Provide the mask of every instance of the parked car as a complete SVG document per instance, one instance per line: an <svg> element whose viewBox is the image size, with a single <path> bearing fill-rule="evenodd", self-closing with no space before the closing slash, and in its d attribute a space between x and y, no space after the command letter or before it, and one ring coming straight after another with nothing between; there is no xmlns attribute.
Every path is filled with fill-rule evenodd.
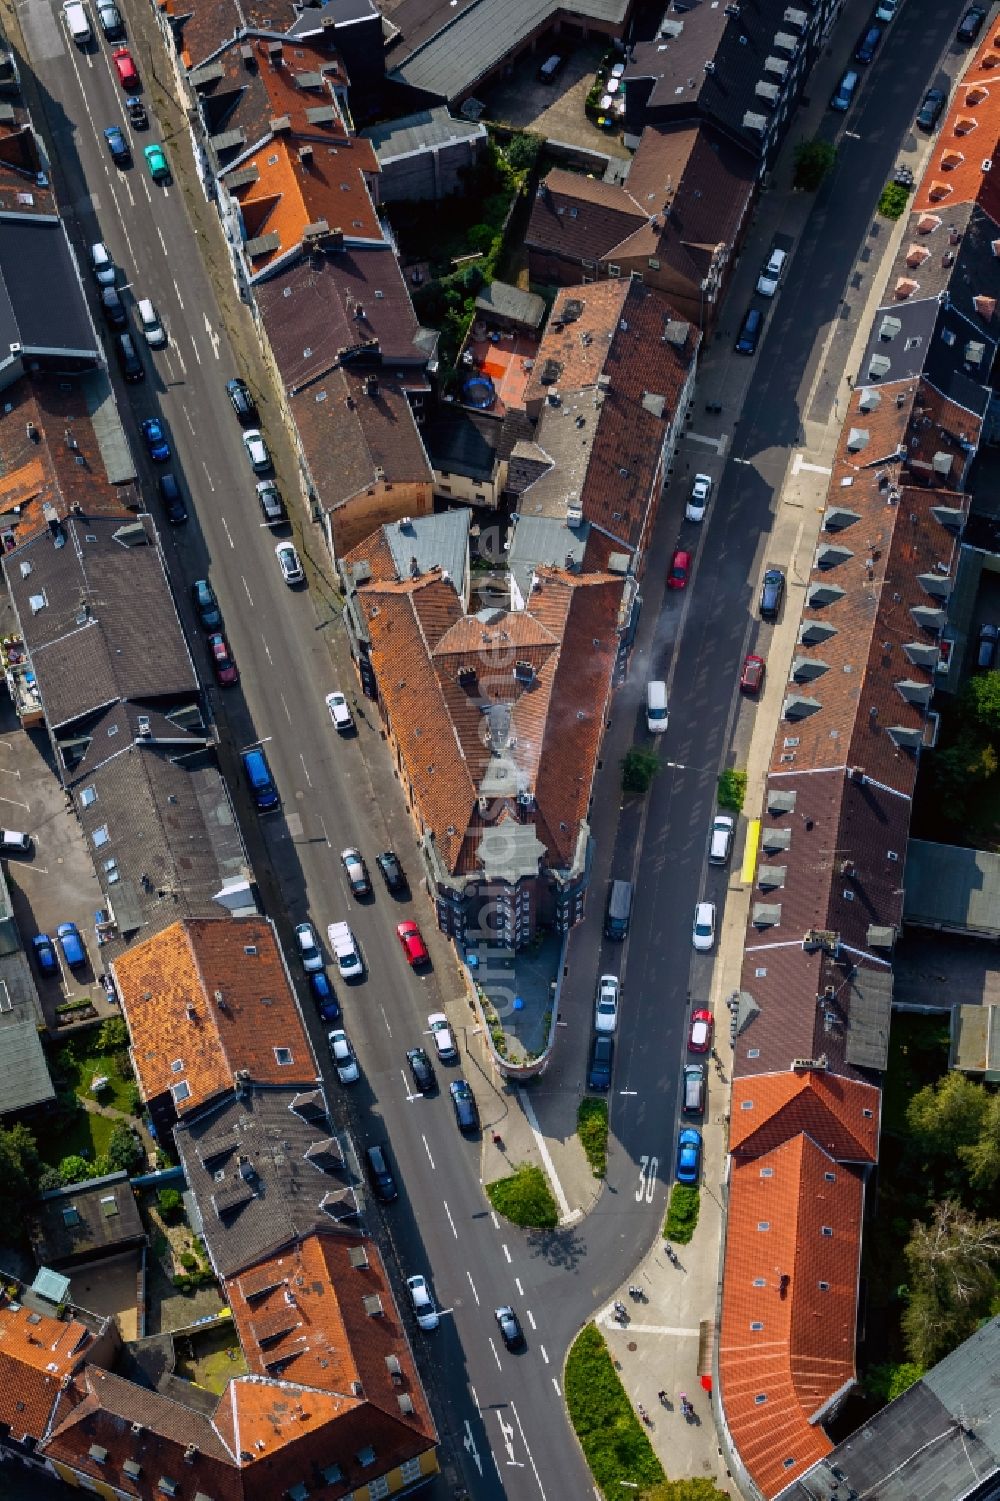
<svg viewBox="0 0 1000 1501"><path fill-rule="evenodd" d="M296 549L290 541L283 541L276 546L275 553L284 582L289 586L302 582L305 576Z"/></svg>
<svg viewBox="0 0 1000 1501"><path fill-rule="evenodd" d="M525 1343L525 1339L522 1327L512 1307L508 1305L504 1305L495 1309L494 1314L503 1342L507 1349L513 1351L522 1348Z"/></svg>
<svg viewBox="0 0 1000 1501"><path fill-rule="evenodd" d="M691 561L690 553L682 549L676 549L673 553L666 580L668 588L680 590L686 587L690 573Z"/></svg>
<svg viewBox="0 0 1000 1501"><path fill-rule="evenodd" d="M353 1047L344 1029L333 1029L328 1034L328 1044L332 1060L340 1083L345 1085L356 1082L360 1075L359 1064Z"/></svg>
<svg viewBox="0 0 1000 1501"><path fill-rule="evenodd" d="M880 22L887 23L893 20L898 11L900 0L881 0L874 12L875 19Z"/></svg>
<svg viewBox="0 0 1000 1501"><path fill-rule="evenodd" d="M106 245L102 242L96 242L90 246L89 255L90 266L99 285L105 286L114 285L117 275L117 271Z"/></svg>
<svg viewBox="0 0 1000 1501"><path fill-rule="evenodd" d="M764 574L761 587L759 606L759 611L762 618L768 620L776 620L779 612L783 596L785 584L784 573L778 568L769 568Z"/></svg>
<svg viewBox="0 0 1000 1501"><path fill-rule="evenodd" d="M106 38L110 40L118 40L124 33L124 27L120 13L114 0L97 0L96 8L99 22Z"/></svg>
<svg viewBox="0 0 1000 1501"><path fill-rule="evenodd" d="M185 523L189 517L179 484L172 472L167 472L159 477L158 486L161 498L165 508L168 520L172 525L179 525Z"/></svg>
<svg viewBox="0 0 1000 1501"><path fill-rule="evenodd" d="M256 485L256 491L263 516L265 525L272 527L285 523L288 519L287 510L277 485L273 479L259 481Z"/></svg>
<svg viewBox="0 0 1000 1501"><path fill-rule="evenodd" d="M326 1022L335 1022L340 1018L341 1009L331 982L324 969L308 973L309 987L318 1009L321 1019Z"/></svg>
<svg viewBox="0 0 1000 1501"><path fill-rule="evenodd" d="M150 456L155 462L168 462L171 457L171 450L166 437L164 425L159 418L151 417L141 421L140 428Z"/></svg>
<svg viewBox="0 0 1000 1501"><path fill-rule="evenodd" d="M714 816L710 838L708 859L710 864L719 866L727 864L731 854L735 828L735 820L732 815L719 813Z"/></svg>
<svg viewBox="0 0 1000 1501"><path fill-rule="evenodd" d="M684 1065L682 1076L682 1113L692 1115L701 1115L704 1111L706 1087L706 1066L697 1062Z"/></svg>
<svg viewBox="0 0 1000 1501"><path fill-rule="evenodd" d="M145 370L131 334L127 332L116 334L114 341L116 357L126 383L139 383L145 380Z"/></svg>
<svg viewBox="0 0 1000 1501"><path fill-rule="evenodd" d="M830 108L836 112L847 112L853 100L859 81L859 73L851 68L844 73L830 101Z"/></svg>
<svg viewBox="0 0 1000 1501"><path fill-rule="evenodd" d="M375 1197L384 1203L390 1203L398 1198L398 1188L389 1161L387 1148L382 1144L373 1144L365 1149L365 1169Z"/></svg>
<svg viewBox="0 0 1000 1501"><path fill-rule="evenodd" d="M750 356L755 353L763 327L763 314L760 309L752 307L746 313L734 346L735 352Z"/></svg>
<svg viewBox="0 0 1000 1501"><path fill-rule="evenodd" d="M59 973L59 966L55 946L51 938L46 934L40 933L32 939L32 950L37 968L42 975L49 976Z"/></svg>
<svg viewBox="0 0 1000 1501"><path fill-rule="evenodd" d="M872 62L883 35L881 26L874 24L866 28L855 49L854 57L857 62L867 65Z"/></svg>
<svg viewBox="0 0 1000 1501"><path fill-rule="evenodd" d="M91 41L92 35L88 12L85 4L80 0L64 0L62 9L66 26L74 42L80 47L85 47Z"/></svg>
<svg viewBox="0 0 1000 1501"><path fill-rule="evenodd" d="M438 1057L442 1063L452 1063L458 1060L459 1054L449 1025L446 1016L442 1013L433 1013L426 1018Z"/></svg>
<svg viewBox="0 0 1000 1501"><path fill-rule="evenodd" d="M137 96L130 96L126 98L125 105L131 126L136 130L143 130L147 128L149 123L147 112L141 99Z"/></svg>
<svg viewBox="0 0 1000 1501"><path fill-rule="evenodd" d="M86 951L77 925L72 922L61 923L57 928L56 935L66 963L71 970L78 970L84 968L87 962Z"/></svg>
<svg viewBox="0 0 1000 1501"><path fill-rule="evenodd" d="M360 851L354 848L347 848L342 850L340 858L346 874L351 891L355 897L371 895L371 884L366 865Z"/></svg>
<svg viewBox="0 0 1000 1501"><path fill-rule="evenodd" d="M139 75L128 47L122 46L113 49L111 55L114 68L121 86L135 90L139 85Z"/></svg>
<svg viewBox="0 0 1000 1501"><path fill-rule="evenodd" d="M114 285L107 285L102 287L100 297L102 311L106 321L112 329L124 329L127 325L127 317L124 304L118 291Z"/></svg>
<svg viewBox="0 0 1000 1501"><path fill-rule="evenodd" d="M773 297L776 293L785 262L787 258L787 252L773 247L768 260L759 277L756 286L757 293L768 298Z"/></svg>
<svg viewBox="0 0 1000 1501"><path fill-rule="evenodd" d="M33 847L32 837L29 833L0 828L0 854L6 855L13 854L31 854Z"/></svg>
<svg viewBox="0 0 1000 1501"><path fill-rule="evenodd" d="M120 166L127 166L131 160L131 151L126 138L121 128L115 124L105 127L103 134L107 148L115 165Z"/></svg>
<svg viewBox="0 0 1000 1501"><path fill-rule="evenodd" d="M945 107L946 101L946 94L941 88L931 88L926 93L916 117L917 126L927 132L933 131Z"/></svg>
<svg viewBox="0 0 1000 1501"><path fill-rule="evenodd" d="M217 629L221 624L221 612L213 589L206 579L195 580L191 587L192 599L201 627L207 631Z"/></svg>
<svg viewBox="0 0 1000 1501"><path fill-rule="evenodd" d="M617 1026L620 983L617 975L605 974L599 980L595 1013L595 1031L613 1033Z"/></svg>
<svg viewBox="0 0 1000 1501"><path fill-rule="evenodd" d="M139 322L148 345L152 348L163 348L167 343L167 335L153 302L148 298L141 298L137 304L137 311Z"/></svg>
<svg viewBox="0 0 1000 1501"><path fill-rule="evenodd" d="M252 468L259 473L271 468L271 457L260 429L246 429L243 434L244 446Z"/></svg>
<svg viewBox="0 0 1000 1501"><path fill-rule="evenodd" d="M388 890L392 893L398 893L407 889L407 882L405 874L396 854L391 850L381 852L376 857L376 862Z"/></svg>
<svg viewBox="0 0 1000 1501"><path fill-rule="evenodd" d="M154 183L168 183L171 179L171 173L163 147L158 143L153 143L143 148L143 154L149 172Z"/></svg>
<svg viewBox="0 0 1000 1501"><path fill-rule="evenodd" d="M424 1048L415 1048L406 1051L406 1059L415 1084L420 1093L426 1095L434 1092L437 1087L436 1075L432 1064Z"/></svg>
<svg viewBox="0 0 1000 1501"><path fill-rule="evenodd" d="M421 1330L426 1332L436 1329L439 1324L439 1316L433 1295L425 1278L419 1274L407 1278L406 1282L417 1323Z"/></svg>
<svg viewBox="0 0 1000 1501"><path fill-rule="evenodd" d="M957 40L965 44L970 44L976 40L986 18L986 10L978 6L973 6L968 9L964 15L957 31Z"/></svg>
<svg viewBox="0 0 1000 1501"><path fill-rule="evenodd" d="M355 728L354 720L345 695L341 692L335 691L326 696L325 701L332 723L338 731L343 733Z"/></svg>
<svg viewBox="0 0 1000 1501"><path fill-rule="evenodd" d="M743 692L754 694L759 692L763 683L765 674L765 660L757 654L749 653L745 657L740 677L740 688Z"/></svg>
<svg viewBox="0 0 1000 1501"><path fill-rule="evenodd" d="M991 623L984 623L980 628L978 644L977 665L981 670L990 669L993 665L997 645L998 629L996 625Z"/></svg>
<svg viewBox="0 0 1000 1501"><path fill-rule="evenodd" d="M701 1132L692 1127L685 1127L679 1132L677 1153L676 1178L681 1184L692 1184L697 1183L700 1173L702 1142Z"/></svg>
<svg viewBox="0 0 1000 1501"><path fill-rule="evenodd" d="M553 54L548 56L538 69L538 80L547 83L551 83L562 69L565 59L561 54Z"/></svg>
<svg viewBox="0 0 1000 1501"><path fill-rule="evenodd" d="M593 1090L606 1091L610 1088L614 1049L613 1037L606 1033L596 1033L592 1039L587 1079L587 1087Z"/></svg>
<svg viewBox="0 0 1000 1501"><path fill-rule="evenodd" d="M327 934L328 940L336 958L341 976L346 979L359 978L364 975L364 966L360 949L349 925L345 921L328 924Z"/></svg>
<svg viewBox="0 0 1000 1501"><path fill-rule="evenodd" d="M315 928L311 922L306 921L296 925L295 930L296 941L300 959L306 972L322 969L324 961L323 955Z"/></svg>
<svg viewBox="0 0 1000 1501"><path fill-rule="evenodd" d="M223 687L233 686L239 681L239 672L226 638L221 632L214 632L207 637L207 646L213 670L217 683Z"/></svg>
<svg viewBox="0 0 1000 1501"><path fill-rule="evenodd" d="M711 476L703 473L696 473L689 498L686 505L685 515L687 520L698 522L702 521L710 498L713 484Z"/></svg>
<svg viewBox="0 0 1000 1501"><path fill-rule="evenodd" d="M246 382L240 378L234 378L226 381L226 391L236 415L242 420L254 420L258 414L254 399Z"/></svg>
<svg viewBox="0 0 1000 1501"><path fill-rule="evenodd" d="M701 901L696 906L693 924L692 939L695 950L699 952L709 952L714 947L715 937L716 907L713 903Z"/></svg>
<svg viewBox="0 0 1000 1501"><path fill-rule="evenodd" d="M411 920L401 922L397 926L397 934L407 960L411 967L421 966L429 962L429 954L419 929L417 923Z"/></svg>
<svg viewBox="0 0 1000 1501"><path fill-rule="evenodd" d="M464 1134L471 1134L480 1130L480 1121L478 1109L472 1089L466 1080L460 1078L448 1085L458 1129Z"/></svg>
<svg viewBox="0 0 1000 1501"><path fill-rule="evenodd" d="M706 1009L700 1008L693 1011L689 1027L688 1047L690 1051L698 1053L709 1053L712 1043L714 1020L712 1013Z"/></svg>

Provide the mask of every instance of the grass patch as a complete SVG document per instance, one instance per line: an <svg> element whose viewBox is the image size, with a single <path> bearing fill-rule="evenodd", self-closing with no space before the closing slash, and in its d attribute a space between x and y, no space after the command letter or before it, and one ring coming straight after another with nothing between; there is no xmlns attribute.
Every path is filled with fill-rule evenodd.
<svg viewBox="0 0 1000 1501"><path fill-rule="evenodd" d="M664 1471L619 1379L603 1337L591 1323L577 1337L568 1355L565 1371L565 1396L570 1418L596 1483L608 1498L623 1495L623 1483L632 1491L635 1486L641 1493L665 1480Z"/></svg>
<svg viewBox="0 0 1000 1501"><path fill-rule="evenodd" d="M606 1175L608 1127L608 1105L605 1100L585 1096L578 1108L578 1118L577 1133L595 1177L601 1179Z"/></svg>
<svg viewBox="0 0 1000 1501"><path fill-rule="evenodd" d="M132 1113L131 1078L123 1080L118 1062L119 1054L101 1051L98 1041L100 1029L94 1028L82 1034L56 1045L50 1055L50 1065L53 1073L81 1099L96 1099L100 1104L115 1107L128 1116ZM96 1075L108 1078L108 1085L96 1094L90 1088L91 1082Z"/></svg>
<svg viewBox="0 0 1000 1501"><path fill-rule="evenodd" d="M718 782L718 802L720 807L739 814L743 808L747 786L747 774L744 770L728 769L720 775Z"/></svg>
<svg viewBox="0 0 1000 1501"><path fill-rule="evenodd" d="M42 1163L55 1167L67 1156L80 1156L91 1162L106 1156L116 1122L106 1117L80 1111L68 1122L57 1114L42 1116L32 1126Z"/></svg>
<svg viewBox="0 0 1000 1501"><path fill-rule="evenodd" d="M543 1170L536 1166L522 1163L512 1175L485 1185L485 1190L493 1209L518 1226L551 1229L559 1223L557 1207Z"/></svg>
<svg viewBox="0 0 1000 1501"><path fill-rule="evenodd" d="M247 1365L231 1324L227 1324L203 1334L187 1336L178 1341L177 1374L201 1388L221 1396L231 1379L247 1374Z"/></svg>
<svg viewBox="0 0 1000 1501"><path fill-rule="evenodd" d="M685 1185L675 1182L672 1187L663 1233L664 1238L684 1245L690 1242L698 1222L700 1206L700 1190L695 1186Z"/></svg>
<svg viewBox="0 0 1000 1501"><path fill-rule="evenodd" d="M877 210L882 216L892 220L898 220L908 208L909 200L908 190L897 183L891 182L885 185L878 201Z"/></svg>

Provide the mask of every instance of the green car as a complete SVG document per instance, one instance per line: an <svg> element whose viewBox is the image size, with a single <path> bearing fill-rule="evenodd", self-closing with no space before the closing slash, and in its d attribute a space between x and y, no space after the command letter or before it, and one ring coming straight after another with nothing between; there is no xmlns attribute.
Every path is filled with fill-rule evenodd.
<svg viewBox="0 0 1000 1501"><path fill-rule="evenodd" d="M170 181L171 173L162 147L158 144L152 144L145 147L143 153L151 176L154 182Z"/></svg>

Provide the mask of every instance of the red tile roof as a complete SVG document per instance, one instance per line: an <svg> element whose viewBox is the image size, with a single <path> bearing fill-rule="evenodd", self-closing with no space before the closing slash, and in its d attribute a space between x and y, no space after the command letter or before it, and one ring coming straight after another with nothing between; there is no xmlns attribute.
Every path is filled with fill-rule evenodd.
<svg viewBox="0 0 1000 1501"><path fill-rule="evenodd" d="M265 918L192 919L172 926L122 955L113 966L132 1040L132 1051L138 1078L147 1101L173 1091L178 1116L189 1114L232 1086L236 1071L247 1070L255 1082L287 1085L314 1082L319 1073L272 926ZM279 1063L279 1049L288 1055Z"/></svg>
<svg viewBox="0 0 1000 1501"><path fill-rule="evenodd" d="M826 1409L853 1381L863 1184L851 1169L841 1166L803 1133L767 1153L733 1165L729 1187L723 1297L718 1349L720 1394L730 1432L756 1488L769 1499L833 1448L820 1423Z"/></svg>
<svg viewBox="0 0 1000 1501"><path fill-rule="evenodd" d="M837 1161L873 1164L877 1158L879 1128L880 1092L874 1085L842 1077L825 1070L808 1070L761 1075L733 1081L729 1149L741 1161L761 1155L802 1132L808 1136Z"/></svg>
<svg viewBox="0 0 1000 1501"><path fill-rule="evenodd" d="M27 1438L41 1440L47 1431L62 1383L74 1375L93 1354L94 1336L80 1321L58 1319L39 1313L0 1294L0 1421L17 1441Z"/></svg>
<svg viewBox="0 0 1000 1501"><path fill-rule="evenodd" d="M1000 22L993 18L973 60L953 96L934 143L934 147L923 177L914 195L912 206L916 212L929 207L938 212L941 204L950 211L957 204L978 200L996 217L1000 204L1000 192L989 173L983 171L983 160L993 159L994 171L1000 163L997 159L997 142L1000 135L1000 75L997 50L1000 40Z"/></svg>

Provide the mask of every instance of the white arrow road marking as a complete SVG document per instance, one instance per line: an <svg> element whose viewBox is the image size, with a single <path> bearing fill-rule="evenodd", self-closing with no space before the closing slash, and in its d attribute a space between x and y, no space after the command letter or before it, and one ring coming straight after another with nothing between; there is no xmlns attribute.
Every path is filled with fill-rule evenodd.
<svg viewBox="0 0 1000 1501"><path fill-rule="evenodd" d="M467 1418L465 1422L466 1436L464 1442L464 1446L471 1455L481 1477L483 1472L481 1460L473 1438L470 1421Z"/></svg>
<svg viewBox="0 0 1000 1501"><path fill-rule="evenodd" d="M498 1411L497 1416L508 1458L508 1463L515 1464L513 1443L514 1429L513 1424L505 1423L502 1413Z"/></svg>
<svg viewBox="0 0 1000 1501"><path fill-rule="evenodd" d="M204 323L207 335L212 345L214 355L217 360L219 359L219 347L220 341L219 336L215 333L206 313L204 316Z"/></svg>

